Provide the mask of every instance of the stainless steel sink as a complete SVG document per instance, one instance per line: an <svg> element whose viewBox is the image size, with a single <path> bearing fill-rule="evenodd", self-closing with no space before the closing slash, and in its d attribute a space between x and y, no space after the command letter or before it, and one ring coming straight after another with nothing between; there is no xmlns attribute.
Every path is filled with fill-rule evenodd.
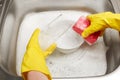
<svg viewBox="0 0 120 80"><path fill-rule="evenodd" d="M7 74L8 75L12 75L8 77L15 78L13 77L17 75L16 72L16 66L15 68L16 63L15 58L11 58L12 56L16 56L16 45L19 28L21 22L25 15L31 12L40 12L44 11L61 10L71 10L84 11L92 13L96 13L108 11L115 12L119 12L119 10L118 6L115 6L115 4L119 4L120 2L115 3L116 1L120 1L118 0L116 0L114 3L114 0L1 0L2 2L1 3L3 7L0 7L1 11L0 18L0 55L1 67ZM104 42L108 49L106 53L107 67L106 75L105 76L111 73L118 68L120 61L120 41L119 32L118 32L114 30L109 30L109 29L105 31L104 38ZM92 77L91 79L85 78L77 78L79 80L94 80ZM98 79L100 76L99 77L95 77L95 80ZM60 80L65 79L63 78L59 79L57 80ZM12 19L10 19L6 17L10 17ZM5 27L5 25L8 25L8 27ZM76 80L76 78L72 78L74 79L72 80ZM4 79L1 80L7 80L6 78ZM105 79L106 80L107 80L106 76ZM17 79L16 76L15 79ZM67 80L70 78L66 79L66 80ZM101 79L103 79L103 78L99 78ZM0 78L1 79L1 75ZM101 76L102 77L102 74Z"/></svg>

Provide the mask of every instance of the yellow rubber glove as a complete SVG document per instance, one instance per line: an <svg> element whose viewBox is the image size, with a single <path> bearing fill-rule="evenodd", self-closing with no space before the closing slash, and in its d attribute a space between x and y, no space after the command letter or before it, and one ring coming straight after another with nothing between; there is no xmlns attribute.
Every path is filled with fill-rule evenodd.
<svg viewBox="0 0 120 80"><path fill-rule="evenodd" d="M46 75L47 76L49 80L51 80L51 76L47 66L46 63L45 58L49 55L55 50L56 46L56 44L54 43L46 50L44 51L40 48L38 40L38 38L40 31L39 29L36 29L32 35L32 36L27 46L25 54L22 62L21 71L22 74L24 79L25 79L25 75L24 77L23 73L31 71L39 71Z"/></svg>
<svg viewBox="0 0 120 80"><path fill-rule="evenodd" d="M109 27L117 30L120 31L120 14L117 14L109 12L102 12L104 13L92 14L87 16L87 17L90 21L91 22L90 26L87 27L89 28L87 28L83 31L82 35L85 39L87 37L91 34L96 32L101 31L101 33L103 33L105 29Z"/></svg>

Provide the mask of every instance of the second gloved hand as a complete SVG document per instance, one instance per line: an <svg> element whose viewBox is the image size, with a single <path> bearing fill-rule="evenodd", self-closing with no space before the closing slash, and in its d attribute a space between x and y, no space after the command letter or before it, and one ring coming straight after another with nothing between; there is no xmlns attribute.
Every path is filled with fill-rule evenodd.
<svg viewBox="0 0 120 80"><path fill-rule="evenodd" d="M36 29L33 34L27 46L26 50L22 63L21 68L21 72L23 76L24 80L25 78L24 73L31 71L36 71L40 72L44 74L48 77L49 80L51 80L51 76L47 66L46 63L45 58L46 60L46 57L52 53L55 49L56 48L56 44L54 42L47 50L43 51L40 46L38 40L38 38L40 31L39 29Z"/></svg>
<svg viewBox="0 0 120 80"><path fill-rule="evenodd" d="M109 12L102 12L104 13L92 14L87 16L87 17L90 21L91 22L90 26L87 27L89 28L87 28L83 31L82 36L85 38L89 36L89 35L99 31L101 31L101 35L103 33L105 29L109 27L110 28L116 29L116 30L120 31L120 14L116 14Z"/></svg>

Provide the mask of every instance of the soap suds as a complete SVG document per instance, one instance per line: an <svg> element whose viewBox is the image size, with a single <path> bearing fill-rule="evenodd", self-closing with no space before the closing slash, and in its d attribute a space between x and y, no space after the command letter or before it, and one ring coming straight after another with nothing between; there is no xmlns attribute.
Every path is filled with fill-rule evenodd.
<svg viewBox="0 0 120 80"><path fill-rule="evenodd" d="M52 55L49 55L51 56L47 58L47 64L49 67L49 69L52 74L52 76L56 78L57 77L84 77L95 76L104 75L106 71L106 59L105 55L106 51L106 47L105 47L103 42L103 38L99 38L99 39L95 44L91 46L86 43L83 43L77 51L71 54L67 55L61 53L56 50ZM50 64L51 63L53 64Z"/></svg>
<svg viewBox="0 0 120 80"><path fill-rule="evenodd" d="M94 44L96 45L90 46L85 43L84 43L80 46L78 50L73 53L67 55L63 54L57 50L51 55L47 59L47 64L50 71L53 77L79 77L92 76L96 76L105 74L106 68L106 60L105 58L106 48L103 42L103 39L101 38ZM41 29L41 33L44 29L45 31L46 24L47 24L52 20L59 14L61 13L65 16L64 17L60 19L63 19L68 21L69 20L75 22L79 19L79 17L84 15L85 16L89 14L90 13L79 11L47 11L49 12L31 13L27 15L26 15L21 24L18 36L17 49L17 55L16 53L17 59L17 64L16 62L17 72L20 76L21 74L21 70L20 72L21 66L21 65L24 53L26 49L27 44L34 30L38 27ZM49 40L53 40L53 41L59 36L55 37L60 33L62 29L61 26L58 25L59 27L58 26L57 30L51 29L51 30L47 32L51 34L48 35L55 35L48 39ZM64 47L70 47L72 46L68 46L69 44L66 42L63 43L67 43L67 45L67 46L62 44L61 46ZM65 34L69 36L66 37L65 35L65 38L72 35L68 34ZM73 43L76 44L77 40L78 39L75 39L76 42ZM54 26L56 25L57 27L58 22L57 24L53 24ZM51 31L56 31L53 33L51 33ZM59 42L63 42L64 41L61 41ZM74 24L73 22L72 24ZM58 21L59 23L59 20Z"/></svg>

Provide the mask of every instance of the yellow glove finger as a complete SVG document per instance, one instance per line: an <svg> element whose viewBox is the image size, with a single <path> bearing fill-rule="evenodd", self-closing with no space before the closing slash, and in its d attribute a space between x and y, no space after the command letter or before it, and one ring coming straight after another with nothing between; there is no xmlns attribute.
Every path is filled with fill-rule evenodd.
<svg viewBox="0 0 120 80"><path fill-rule="evenodd" d="M53 53L53 52L56 48L56 43L54 43L48 47L45 52L44 55L46 57L52 53Z"/></svg>
<svg viewBox="0 0 120 80"><path fill-rule="evenodd" d="M37 28L33 33L31 38L30 38L29 42L27 46L27 48L32 46L33 48L33 46L36 47L40 47L39 44L38 38L40 31L41 30Z"/></svg>
<svg viewBox="0 0 120 80"><path fill-rule="evenodd" d="M85 38L94 33L99 31L103 31L105 27L104 27L99 24L95 23L91 23L91 25L83 31L82 36Z"/></svg>

